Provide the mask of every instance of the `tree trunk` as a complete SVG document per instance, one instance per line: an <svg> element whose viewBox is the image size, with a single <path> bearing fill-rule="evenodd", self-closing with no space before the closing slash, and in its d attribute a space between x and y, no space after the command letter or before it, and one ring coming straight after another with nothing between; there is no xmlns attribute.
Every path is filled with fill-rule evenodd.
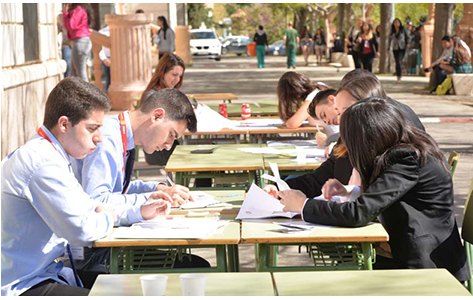
<svg viewBox="0 0 473 300"><path fill-rule="evenodd" d="M440 56L443 50L442 44L441 40L443 36L448 35L452 35L453 31L453 12L456 6L456 3L436 3L435 14L434 33L433 40L432 59L435 60ZM434 72L431 72L430 79L430 84L432 87L434 80Z"/></svg>
<svg viewBox="0 0 473 300"><path fill-rule="evenodd" d="M381 20L380 22L381 28L380 43L379 48L380 54L379 71L381 74L385 73L389 73L391 68L391 51L388 50L389 46L390 39L389 34L390 36L391 25L394 19L394 3L380 3Z"/></svg>
<svg viewBox="0 0 473 300"><path fill-rule="evenodd" d="M341 37L345 34L345 8L346 4L342 3L338 3L337 10L337 35Z"/></svg>
<svg viewBox="0 0 473 300"><path fill-rule="evenodd" d="M326 11L324 11L323 15L324 19L325 29L326 51L326 57L330 62L330 51L329 44L332 39L332 37L330 29L330 22L328 16L328 12Z"/></svg>
<svg viewBox="0 0 473 300"><path fill-rule="evenodd" d="M316 22L315 24L316 16L316 12L314 11L313 10L310 14L310 32L312 36L314 36L316 32Z"/></svg>

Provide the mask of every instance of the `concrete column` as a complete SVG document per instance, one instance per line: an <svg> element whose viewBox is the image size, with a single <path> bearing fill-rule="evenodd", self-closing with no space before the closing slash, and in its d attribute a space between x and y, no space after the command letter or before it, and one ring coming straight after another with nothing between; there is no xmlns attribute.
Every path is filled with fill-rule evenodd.
<svg viewBox="0 0 473 300"><path fill-rule="evenodd" d="M110 29L111 47L111 83L108 92L114 110L131 110L139 99L142 93L145 89L152 75L149 36L150 29L149 25L153 20L153 14L131 14L127 15L106 15L105 20Z"/></svg>
<svg viewBox="0 0 473 300"><path fill-rule="evenodd" d="M434 28L435 16L435 4L429 3L429 17L428 21L424 24L422 32L421 42L422 44L422 63L424 68L430 66L432 62L432 56ZM427 77L430 76L430 72L423 74Z"/></svg>
<svg viewBox="0 0 473 300"><path fill-rule="evenodd" d="M175 27L175 39L176 51L175 49L176 55L177 55L184 61L185 65L191 65L193 61L192 58L192 54L190 50L190 31L188 26L184 26L180 25Z"/></svg>
<svg viewBox="0 0 473 300"><path fill-rule="evenodd" d="M456 35L460 36L463 41L471 48L469 49L473 49L473 3L464 3L463 10L463 17L460 23L457 25L456 30ZM472 57L472 63L473 61L473 55Z"/></svg>

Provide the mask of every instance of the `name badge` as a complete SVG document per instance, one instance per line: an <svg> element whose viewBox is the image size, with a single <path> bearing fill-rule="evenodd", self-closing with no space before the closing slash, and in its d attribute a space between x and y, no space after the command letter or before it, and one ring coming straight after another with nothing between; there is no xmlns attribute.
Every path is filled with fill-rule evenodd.
<svg viewBox="0 0 473 300"><path fill-rule="evenodd" d="M84 260L84 248L79 246L71 246L71 250L73 259L76 260Z"/></svg>

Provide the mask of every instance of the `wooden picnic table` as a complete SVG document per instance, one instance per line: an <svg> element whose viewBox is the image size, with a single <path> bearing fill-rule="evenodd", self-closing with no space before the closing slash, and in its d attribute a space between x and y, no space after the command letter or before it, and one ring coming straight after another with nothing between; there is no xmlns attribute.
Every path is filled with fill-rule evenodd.
<svg viewBox="0 0 473 300"><path fill-rule="evenodd" d="M227 101L231 104L231 100L237 100L238 98L235 94L231 93L207 93L205 94L187 94L188 98L192 98L196 100L197 102L206 101L222 101L223 99L223 102Z"/></svg>

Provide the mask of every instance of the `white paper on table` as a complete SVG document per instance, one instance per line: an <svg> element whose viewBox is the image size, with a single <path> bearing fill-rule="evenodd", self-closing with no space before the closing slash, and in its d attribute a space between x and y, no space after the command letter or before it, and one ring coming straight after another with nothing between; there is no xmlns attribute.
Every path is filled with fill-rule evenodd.
<svg viewBox="0 0 473 300"><path fill-rule="evenodd" d="M146 222L136 223L129 227L118 227L113 233L112 237L118 239L201 239L205 238L216 231L217 229L225 225L230 221L224 220L203 218L196 219L190 218L176 218L169 220L155 220Z"/></svg>
<svg viewBox="0 0 473 300"><path fill-rule="evenodd" d="M281 191L289 190L291 189L285 181L280 178L280 176L277 163L274 163L270 162L270 167L274 175L274 176L268 175L270 174L264 174L263 173L262 178L270 180L276 182L277 185L280 192Z"/></svg>
<svg viewBox="0 0 473 300"><path fill-rule="evenodd" d="M272 222L275 224L285 227L290 228L294 228L304 230L312 230L320 228L330 228L334 226L330 226L324 225L310 223L300 220L295 220L297 221L283 222Z"/></svg>
<svg viewBox="0 0 473 300"><path fill-rule="evenodd" d="M221 202L211 195L202 191L191 191L190 194L191 194L194 201L190 201L180 206L181 209L189 209L202 208L213 207L228 206L232 206L231 204L227 203Z"/></svg>
<svg viewBox="0 0 473 300"><path fill-rule="evenodd" d="M312 198L316 200L332 201L341 203L342 202L346 202L349 200L345 197L337 196L333 196L331 200L329 200L325 199L323 195L321 195L317 197Z"/></svg>
<svg viewBox="0 0 473 300"><path fill-rule="evenodd" d="M217 112L213 110L208 106L199 104L194 111L196 116L197 122L197 132L208 131L218 131L224 128L231 128L235 126L237 122L228 119L222 116Z"/></svg>
<svg viewBox="0 0 473 300"><path fill-rule="evenodd" d="M280 119L272 119L256 118L258 119L253 119L238 121L237 125L235 126L242 127L251 127L249 128L257 127L261 127L265 128L270 127L279 126L283 125L284 122Z"/></svg>
<svg viewBox="0 0 473 300"><path fill-rule="evenodd" d="M275 140L277 141L268 141L267 143L268 147L288 146L312 146L312 147L317 146L316 140L299 140L283 141L279 141Z"/></svg>
<svg viewBox="0 0 473 300"><path fill-rule="evenodd" d="M255 219L275 217L283 217L292 218L297 215L300 213L292 213L283 211L284 205L281 204L280 201L271 196L253 183L249 190L238 214L236 219Z"/></svg>

